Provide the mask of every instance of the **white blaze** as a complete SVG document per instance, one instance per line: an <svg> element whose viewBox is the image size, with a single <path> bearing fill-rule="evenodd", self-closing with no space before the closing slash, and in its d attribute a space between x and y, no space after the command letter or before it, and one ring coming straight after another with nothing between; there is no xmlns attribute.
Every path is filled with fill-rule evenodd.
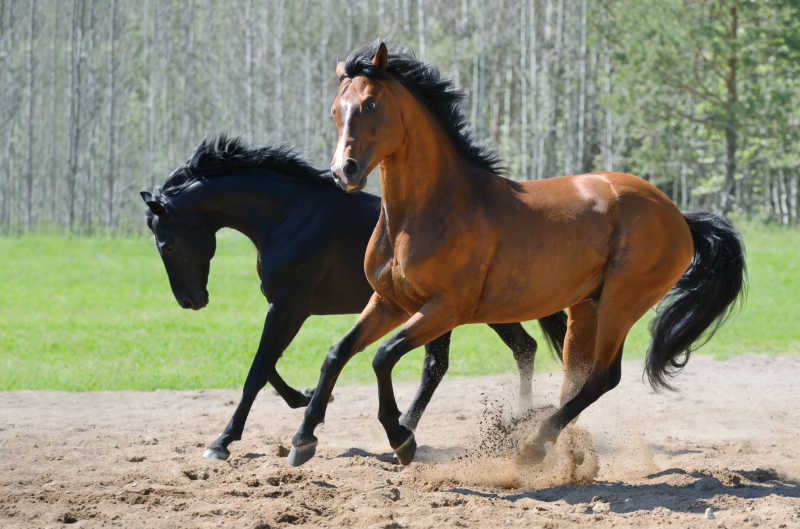
<svg viewBox="0 0 800 529"><path fill-rule="evenodd" d="M333 157L331 168L332 171L337 174L343 176L343 169L346 159L345 153L346 145L346 140L349 136L349 123L352 113L352 103L343 101L341 106L342 118L342 123L341 132L339 136L336 150Z"/></svg>

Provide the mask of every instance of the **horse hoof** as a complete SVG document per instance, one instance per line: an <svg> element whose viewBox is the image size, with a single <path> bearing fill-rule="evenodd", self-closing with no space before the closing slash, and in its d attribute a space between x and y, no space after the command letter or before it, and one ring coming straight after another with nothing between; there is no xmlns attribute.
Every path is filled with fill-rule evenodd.
<svg viewBox="0 0 800 529"><path fill-rule="evenodd" d="M230 452L227 448L219 446L210 446L203 452L203 457L209 459L215 459L224 461L230 456Z"/></svg>
<svg viewBox="0 0 800 529"><path fill-rule="evenodd" d="M397 458L402 465L408 465L413 461L417 446L413 432L412 432L406 440L394 450Z"/></svg>
<svg viewBox="0 0 800 529"><path fill-rule="evenodd" d="M296 467L302 465L314 456L316 448L317 442L316 441L300 446L292 446L292 447L288 456L288 463L292 466Z"/></svg>
<svg viewBox="0 0 800 529"><path fill-rule="evenodd" d="M545 442L539 439L533 439L519 445L517 449L516 460L517 464L537 464L544 460L547 452L545 445Z"/></svg>

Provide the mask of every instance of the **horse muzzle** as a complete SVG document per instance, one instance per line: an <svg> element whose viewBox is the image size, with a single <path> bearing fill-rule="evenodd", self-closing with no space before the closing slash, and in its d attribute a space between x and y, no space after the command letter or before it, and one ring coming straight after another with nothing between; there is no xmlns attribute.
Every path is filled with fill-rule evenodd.
<svg viewBox="0 0 800 529"><path fill-rule="evenodd" d="M207 290L203 289L202 291L197 291L189 293L184 293L176 298L180 306L185 309L199 310L207 306L209 299L209 295Z"/></svg>
<svg viewBox="0 0 800 529"><path fill-rule="evenodd" d="M349 193L360 191L365 187L367 179L365 173L358 162L352 158L347 158L339 168L335 165L331 167L331 172L334 180L339 188Z"/></svg>

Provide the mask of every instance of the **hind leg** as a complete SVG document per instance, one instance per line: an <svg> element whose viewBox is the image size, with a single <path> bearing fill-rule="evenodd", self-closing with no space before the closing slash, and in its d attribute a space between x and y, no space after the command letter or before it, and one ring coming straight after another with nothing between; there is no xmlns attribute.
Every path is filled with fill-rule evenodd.
<svg viewBox="0 0 800 529"><path fill-rule="evenodd" d="M532 381L537 343L525 330L519 322L510 324L490 324L491 328L495 331L505 344L511 349L518 367L520 380L519 384L519 405L520 413L532 408Z"/></svg>
<svg viewBox="0 0 800 529"><path fill-rule="evenodd" d="M542 425L536 436L521 446L521 455L524 459L537 461L543 458L545 454L545 442L554 441L563 426L557 426L561 420L554 420L555 416L559 414L565 415L565 408L580 392L582 388L594 386L588 382L593 378L593 359L595 352L595 342L597 331L597 302L593 299L587 299L580 303L570 307L564 344L563 353L564 370L561 393L561 408ZM567 423L575 417L576 413L568 418Z"/></svg>
<svg viewBox="0 0 800 529"><path fill-rule="evenodd" d="M560 401L562 406L575 396L588 379L593 361L597 323L597 302L593 299L588 299L576 305L570 307L567 324L567 332L564 339L563 358L564 367Z"/></svg>
<svg viewBox="0 0 800 529"><path fill-rule="evenodd" d="M416 430L419 421L433 394L447 371L449 363L449 350L451 333L447 332L438 338L426 344L421 383L413 400L407 411L400 419L400 424L412 431Z"/></svg>
<svg viewBox="0 0 800 529"><path fill-rule="evenodd" d="M586 301L571 309L564 355L566 369L564 383L562 387L562 406L544 422L524 455L536 460L544 456L544 443L556 440L561 430L601 396L619 383L621 372L621 353L624 340L633 324L668 291L670 284L660 277L660 282L653 281L647 274L641 274L632 282L632 273L621 268L614 268L607 277L597 303Z"/></svg>

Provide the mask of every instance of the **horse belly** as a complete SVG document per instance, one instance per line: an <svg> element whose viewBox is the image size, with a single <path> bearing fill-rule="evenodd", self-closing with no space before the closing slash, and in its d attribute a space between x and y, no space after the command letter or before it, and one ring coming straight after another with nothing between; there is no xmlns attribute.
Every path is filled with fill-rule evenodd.
<svg viewBox="0 0 800 529"><path fill-rule="evenodd" d="M613 252L612 241L613 226L608 218L599 214L581 227L553 225L549 230L519 230L512 240L506 237L498 247L488 271L475 320L501 323L521 321L539 318L573 305L590 296L600 288L609 256Z"/></svg>

